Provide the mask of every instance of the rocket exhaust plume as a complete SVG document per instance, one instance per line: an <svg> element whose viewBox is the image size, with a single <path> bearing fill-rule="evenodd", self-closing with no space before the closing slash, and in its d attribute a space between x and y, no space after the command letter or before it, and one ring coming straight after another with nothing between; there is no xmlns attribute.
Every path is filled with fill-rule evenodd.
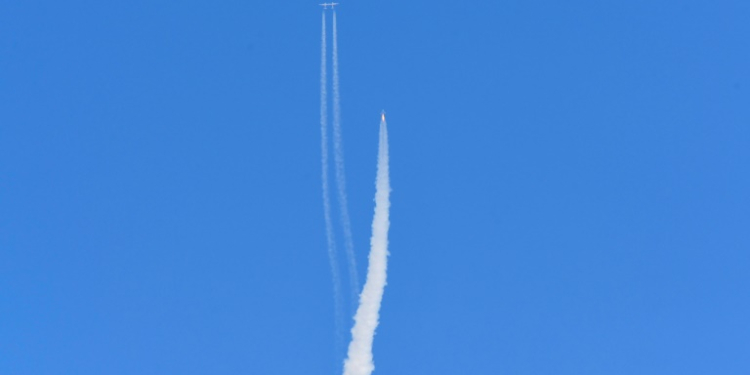
<svg viewBox="0 0 750 375"><path fill-rule="evenodd" d="M321 150L321 168L322 190L326 231L328 256L332 275L334 298L336 342L336 353L343 345L343 307L341 291L341 282L339 272L331 214L328 180L328 171L329 167L328 156L327 90L326 55L326 32L325 11L322 18L321 49L320 92L321 101L320 106Z"/></svg>
<svg viewBox="0 0 750 375"><path fill-rule="evenodd" d="M350 219L348 209L344 160L343 142L342 137L339 80L337 36L337 30L336 13L334 10L333 15L333 49L332 53L333 77L333 138L335 171L340 213L340 219L343 229L344 242L349 271L350 284L352 300L352 304L354 304L359 293L358 275L356 265L356 260L353 248L353 243Z"/></svg>
<svg viewBox="0 0 750 375"><path fill-rule="evenodd" d="M380 126L378 160L376 184L375 209L372 227L371 247L366 281L360 297L360 303L354 319L355 323L352 329L352 340L348 349L348 357L344 364L344 375L370 375L374 369L372 347L375 331L378 324L380 308L387 275L387 268L390 195L388 142L387 127L384 114L382 116Z"/></svg>

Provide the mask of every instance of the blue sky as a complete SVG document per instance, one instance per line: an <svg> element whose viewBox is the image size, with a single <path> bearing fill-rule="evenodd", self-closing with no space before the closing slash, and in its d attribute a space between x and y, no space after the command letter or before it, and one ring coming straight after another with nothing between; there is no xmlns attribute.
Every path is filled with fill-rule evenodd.
<svg viewBox="0 0 750 375"><path fill-rule="evenodd" d="M392 196L389 279L375 343L375 374L670 374L745 373L749 371L750 177L750 3L745 1L617 2L577 1L343 1L338 11L342 104L349 201L360 275L364 275L372 216L379 113L387 109L390 131ZM320 191L318 107L320 12L315 2L182 1L170 3L135 0L126 2L28 1L0 3L0 372L4 374L340 374L334 349L333 306Z"/></svg>

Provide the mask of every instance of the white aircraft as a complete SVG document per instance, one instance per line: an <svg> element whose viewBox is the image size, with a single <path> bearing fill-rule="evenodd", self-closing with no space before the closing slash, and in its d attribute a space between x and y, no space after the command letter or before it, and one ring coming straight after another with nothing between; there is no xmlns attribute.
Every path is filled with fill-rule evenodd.
<svg viewBox="0 0 750 375"><path fill-rule="evenodd" d="M330 6L333 10L336 5L339 5L339 3L336 3L333 2L329 3L323 3L318 5L325 7L323 8L326 9Z"/></svg>

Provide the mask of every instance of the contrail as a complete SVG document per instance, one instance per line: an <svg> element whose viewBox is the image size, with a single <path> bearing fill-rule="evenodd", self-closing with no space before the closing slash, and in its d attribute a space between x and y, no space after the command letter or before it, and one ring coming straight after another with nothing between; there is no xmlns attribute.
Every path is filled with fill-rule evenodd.
<svg viewBox="0 0 750 375"><path fill-rule="evenodd" d="M320 105L321 149L321 170L322 188L328 255L332 276L334 296L336 343L336 353L338 353L343 345L343 307L341 291L341 282L339 272L331 214L328 181L328 170L329 166L328 157L327 92L326 53L326 27L325 12L323 12L322 21L321 48L320 93L321 100Z"/></svg>
<svg viewBox="0 0 750 375"><path fill-rule="evenodd" d="M372 227L371 247L367 277L360 299L360 304L355 316L355 324L351 331L352 339L348 349L348 357L344 364L344 375L370 375L374 369L372 350L372 344L379 317L379 311L386 282L386 272L387 268L390 195L387 124L383 113L381 118L376 186L375 209Z"/></svg>
<svg viewBox="0 0 750 375"><path fill-rule="evenodd" d="M341 118L339 82L336 12L334 10L333 15L333 50L332 54L333 60L333 135L335 171L340 212L340 220L343 227L344 240L346 255L348 262L350 284L352 296L352 303L357 300L359 292L358 275L356 265L348 206L346 188L346 183L344 163L344 156L341 125Z"/></svg>

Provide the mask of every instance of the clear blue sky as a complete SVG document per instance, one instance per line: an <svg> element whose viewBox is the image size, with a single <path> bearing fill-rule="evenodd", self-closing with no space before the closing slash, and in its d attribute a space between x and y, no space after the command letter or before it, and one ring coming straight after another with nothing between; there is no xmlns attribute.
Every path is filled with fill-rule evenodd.
<svg viewBox="0 0 750 375"><path fill-rule="evenodd" d="M341 0L338 16L344 134L351 214L360 272L364 276L372 213L379 112L387 109L391 139L392 201L390 270L375 347L375 374L750 374L750 9L748 1L445 1ZM116 1L26 1L0 2L0 374L334 374L333 296L326 252L320 186L318 109L320 10L315 1Z"/></svg>

